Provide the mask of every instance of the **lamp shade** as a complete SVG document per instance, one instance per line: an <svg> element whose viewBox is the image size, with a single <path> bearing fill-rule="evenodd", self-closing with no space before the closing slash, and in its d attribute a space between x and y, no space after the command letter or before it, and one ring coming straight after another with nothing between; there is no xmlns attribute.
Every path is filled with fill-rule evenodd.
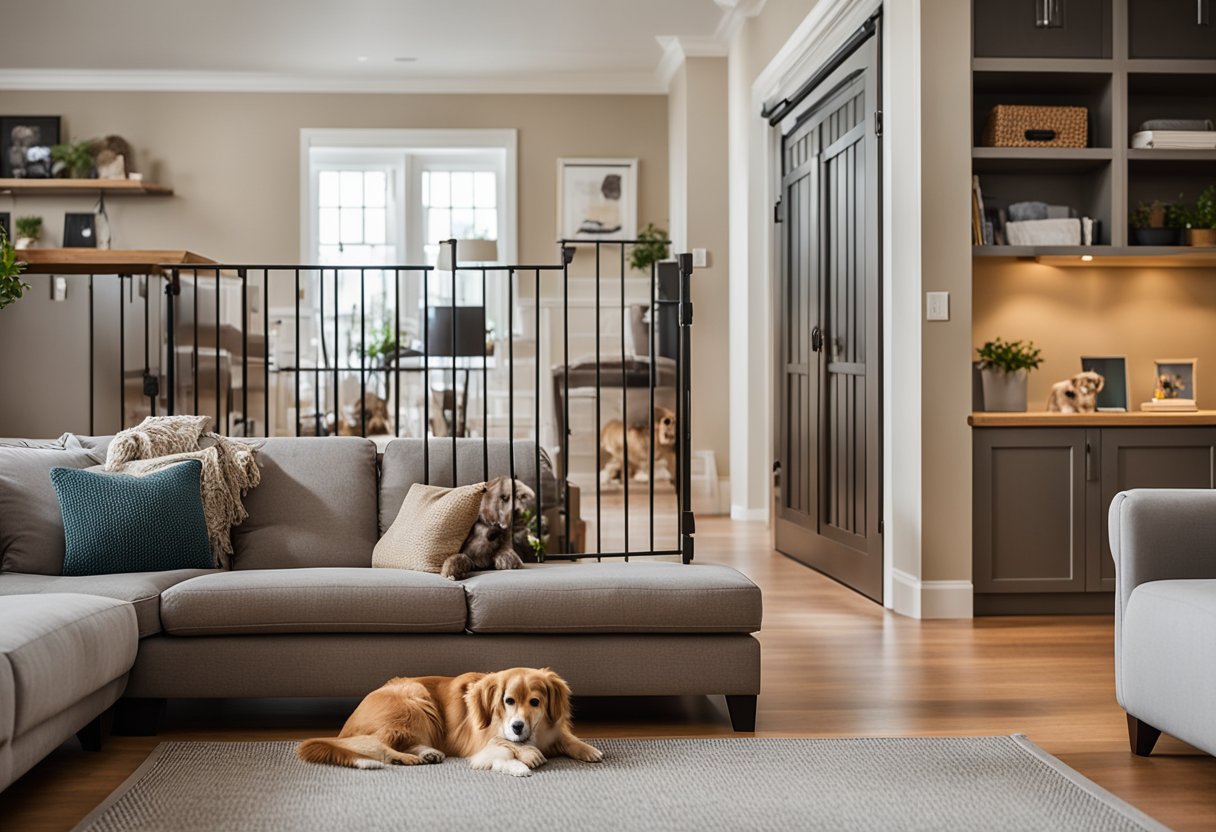
<svg viewBox="0 0 1216 832"><path fill-rule="evenodd" d="M457 257L458 264L473 263L481 264L495 262L498 257L497 240L465 239L456 241ZM443 241L440 245L436 268L440 270L452 270L451 254L452 247Z"/></svg>

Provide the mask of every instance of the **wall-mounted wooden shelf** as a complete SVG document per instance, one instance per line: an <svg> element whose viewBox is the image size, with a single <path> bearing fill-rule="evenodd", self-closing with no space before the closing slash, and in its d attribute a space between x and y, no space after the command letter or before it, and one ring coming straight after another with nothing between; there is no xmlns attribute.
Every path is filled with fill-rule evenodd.
<svg viewBox="0 0 1216 832"><path fill-rule="evenodd" d="M0 179L0 194L20 196L69 196L105 194L110 195L158 196L173 196L173 188L140 180L118 179Z"/></svg>
<svg viewBox="0 0 1216 832"><path fill-rule="evenodd" d="M1216 266L1216 247L1170 246L973 246L973 256L979 258L1001 258L1031 260L1050 265L1072 267L1162 267L1176 268ZM1082 260L1082 256L1090 256L1092 260Z"/></svg>
<svg viewBox="0 0 1216 832"><path fill-rule="evenodd" d="M28 263L27 274L157 274L162 266L179 264L184 267L213 264L217 261L185 250L153 250L74 248L61 249L37 248L17 251L18 259Z"/></svg>

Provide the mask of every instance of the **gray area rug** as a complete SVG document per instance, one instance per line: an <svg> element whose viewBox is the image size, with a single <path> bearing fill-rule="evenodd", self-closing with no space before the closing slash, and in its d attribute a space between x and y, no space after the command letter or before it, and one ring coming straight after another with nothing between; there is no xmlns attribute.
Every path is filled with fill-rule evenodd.
<svg viewBox="0 0 1216 832"><path fill-rule="evenodd" d="M525 779L470 769L465 761L452 759L438 765L365 771L300 763L291 742L171 742L161 744L127 782L76 828L90 832L211 830L272 832L306 830L528 830L864 830L1156 830L1164 828L1021 737L861 739L752 739L592 740L607 756L599 766L556 758Z"/></svg>

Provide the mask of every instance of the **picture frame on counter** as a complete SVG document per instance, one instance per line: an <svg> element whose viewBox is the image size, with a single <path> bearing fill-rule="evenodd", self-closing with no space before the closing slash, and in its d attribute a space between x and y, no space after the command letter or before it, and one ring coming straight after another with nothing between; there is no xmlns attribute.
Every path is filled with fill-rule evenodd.
<svg viewBox="0 0 1216 832"><path fill-rule="evenodd" d="M1189 400L1193 402L1197 400L1197 358L1169 358L1154 360L1154 391L1161 390L1165 395L1160 399L1154 393L1154 399L1169 401L1180 400Z"/></svg>
<svg viewBox="0 0 1216 832"><path fill-rule="evenodd" d="M1104 380L1104 387L1097 395L1096 407L1098 412L1127 412L1130 408L1130 387L1126 356L1081 356L1081 371L1098 373Z"/></svg>

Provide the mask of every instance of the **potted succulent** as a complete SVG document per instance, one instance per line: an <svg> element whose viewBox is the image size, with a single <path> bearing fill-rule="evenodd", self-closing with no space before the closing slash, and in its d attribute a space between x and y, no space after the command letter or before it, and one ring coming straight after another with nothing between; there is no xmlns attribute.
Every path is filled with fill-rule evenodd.
<svg viewBox="0 0 1216 832"><path fill-rule="evenodd" d="M1027 408L1027 387L1029 371L1038 368L1041 363L1041 351L1031 342L1016 341L1007 342L998 337L977 349L982 377L982 385L985 410L993 412L1025 412Z"/></svg>
<svg viewBox="0 0 1216 832"><path fill-rule="evenodd" d="M1190 209L1188 219L1188 243L1192 246L1216 246L1216 185L1209 185L1199 196L1194 206Z"/></svg>
<svg viewBox="0 0 1216 832"><path fill-rule="evenodd" d="M0 226L0 310L20 299L30 286L21 280L21 275L27 264L17 259L15 247L9 242L4 229Z"/></svg>
<svg viewBox="0 0 1216 832"><path fill-rule="evenodd" d="M42 218L37 216L24 216L15 218L15 232L16 236L15 247L18 251L33 247L40 237L43 223Z"/></svg>
<svg viewBox="0 0 1216 832"><path fill-rule="evenodd" d="M1178 211L1174 206L1154 200L1151 204L1140 202L1132 212L1130 217L1135 245L1170 246L1179 244L1180 226L1176 222Z"/></svg>
<svg viewBox="0 0 1216 832"><path fill-rule="evenodd" d="M667 231L657 227L652 223L648 223L646 227L637 236L638 242L633 246L630 257L630 264L633 269L643 272L649 272L653 264L669 258L669 236Z"/></svg>

